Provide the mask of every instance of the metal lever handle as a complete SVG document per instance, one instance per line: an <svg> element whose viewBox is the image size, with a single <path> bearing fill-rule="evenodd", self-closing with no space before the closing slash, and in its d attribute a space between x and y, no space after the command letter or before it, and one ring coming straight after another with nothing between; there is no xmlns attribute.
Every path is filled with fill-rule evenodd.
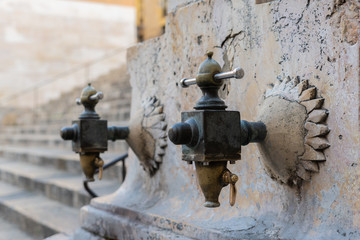
<svg viewBox="0 0 360 240"><path fill-rule="evenodd" d="M234 206L236 200L236 196L237 190L235 184L236 183L231 183L230 186L230 193L229 200L230 206Z"/></svg>
<svg viewBox="0 0 360 240"><path fill-rule="evenodd" d="M100 90L99 92L98 92L95 94L89 97L91 101L92 100L99 100L103 99L104 95Z"/></svg>
<svg viewBox="0 0 360 240"><path fill-rule="evenodd" d="M101 180L103 175L103 168L104 162L100 157L96 157L94 163L95 166L98 167L99 171L98 179Z"/></svg>
<svg viewBox="0 0 360 240"><path fill-rule="evenodd" d="M236 68L233 70L228 72L220 73L214 75L214 79L216 80L220 80L224 79L233 78L240 79L244 77L244 70L241 68ZM184 78L180 80L180 85L184 88L188 87L188 86L196 84L196 78Z"/></svg>
<svg viewBox="0 0 360 240"><path fill-rule="evenodd" d="M89 99L94 101L95 100L100 100L104 98L104 94L100 91L95 94L89 97ZM76 103L77 105L81 105L82 103L81 104L81 100L80 98L76 98Z"/></svg>
<svg viewBox="0 0 360 240"><path fill-rule="evenodd" d="M230 193L229 200L230 206L234 206L234 205L236 201L236 196L237 190L235 185L238 180L238 176L236 174L232 174L229 170L226 170L223 175L223 182L226 184L230 184Z"/></svg>

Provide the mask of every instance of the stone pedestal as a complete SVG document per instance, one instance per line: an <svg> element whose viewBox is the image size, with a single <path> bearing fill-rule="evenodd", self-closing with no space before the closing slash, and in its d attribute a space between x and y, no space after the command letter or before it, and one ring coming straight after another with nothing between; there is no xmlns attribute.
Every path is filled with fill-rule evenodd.
<svg viewBox="0 0 360 240"><path fill-rule="evenodd" d="M165 35L145 42L128 50L128 69L131 76L132 92L132 115L136 112L144 98L155 96L163 103L168 126L180 121L180 112L191 110L202 94L197 87L182 89L178 83L181 78L195 76L198 66L205 58L204 53L208 50L214 50L214 57L223 67L224 71L240 66L246 71L243 80L231 80L224 85L221 94L230 109L240 111L243 120L256 121L267 90L287 76L308 79L310 85L315 85L318 90L317 94L326 99L323 107L330 112L326 123L331 130L327 137L331 147L324 150L327 162L320 162L320 172L312 175L310 180L294 187L282 183L270 177L265 170L257 145L250 145L242 148L242 160L230 166L230 170L239 176L237 198L234 208L228 205L229 192L227 187L223 189L219 199L221 206L215 209L204 208L202 204L204 200L196 179L194 167L181 160L181 148L168 142L165 155L157 173L152 178L143 170L132 151L126 166L128 170L125 182L114 194L92 200L91 204L82 209L81 218L82 229L77 234L78 239L90 233L106 238L129 239L323 239L360 239L359 174L360 170L359 113L359 1L302 1L288 0L256 5L254 0L234 1L216 0L196 2L177 9L168 16Z"/></svg>

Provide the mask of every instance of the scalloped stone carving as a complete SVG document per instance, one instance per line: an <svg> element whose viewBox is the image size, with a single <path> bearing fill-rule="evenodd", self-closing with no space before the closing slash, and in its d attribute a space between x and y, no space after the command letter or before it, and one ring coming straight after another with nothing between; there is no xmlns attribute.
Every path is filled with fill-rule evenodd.
<svg viewBox="0 0 360 240"><path fill-rule="evenodd" d="M152 176L156 173L162 161L167 145L167 124L165 121L165 115L163 112L163 106L157 98L154 96L144 100L142 103L142 107L130 118L130 133L127 142L138 158L144 170Z"/></svg>
<svg viewBox="0 0 360 240"><path fill-rule="evenodd" d="M316 87L310 85L308 80L300 81L300 77L292 78L288 77L266 92L264 101L262 105L258 119L266 124L268 134L264 142L258 144L260 151L263 156L262 160L265 168L272 178L289 185L300 185L303 180L308 181L311 179L311 174L315 173L319 171L319 162L327 161L323 151L330 146L326 136L330 131L326 123L328 115L328 111L322 108L325 99L320 97Z"/></svg>

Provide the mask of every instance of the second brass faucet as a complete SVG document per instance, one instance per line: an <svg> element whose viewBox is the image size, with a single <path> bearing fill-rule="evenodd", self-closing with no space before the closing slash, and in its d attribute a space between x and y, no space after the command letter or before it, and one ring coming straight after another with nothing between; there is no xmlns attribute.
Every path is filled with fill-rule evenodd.
<svg viewBox="0 0 360 240"><path fill-rule="evenodd" d="M165 120L164 108L159 99L154 96L144 99L142 106L132 115L128 126L124 127L113 126L107 127L107 120L101 120L99 115L95 111L95 106L103 97L103 93L96 91L90 84L81 92L81 97L76 100L77 104L83 105L85 109L78 119L72 122L73 126L62 128L60 133L63 140L72 140L72 147L74 152L79 153L81 166L86 178L85 181L94 181L94 176L96 169L99 169L99 179L101 179L104 162L101 158L100 153L106 152L108 140L116 141L117 140L125 140L137 157L144 170L148 172L150 176L153 176L159 168L163 158L167 144L167 137L166 132L167 124Z"/></svg>
<svg viewBox="0 0 360 240"><path fill-rule="evenodd" d="M96 169L99 169L99 180L102 179L104 162L99 155L107 150L107 144L108 140L126 139L129 134L129 127L107 127L107 120L101 120L99 115L96 113L95 108L96 104L103 98L103 92L97 92L90 84L81 92L81 97L76 100L77 104L84 106L84 111L79 117L79 119L72 122L72 127L68 127L62 128L60 133L62 138L65 140L72 140L72 145L73 151L80 154L80 164L84 173L86 178L85 181L90 182L94 181L94 176Z"/></svg>

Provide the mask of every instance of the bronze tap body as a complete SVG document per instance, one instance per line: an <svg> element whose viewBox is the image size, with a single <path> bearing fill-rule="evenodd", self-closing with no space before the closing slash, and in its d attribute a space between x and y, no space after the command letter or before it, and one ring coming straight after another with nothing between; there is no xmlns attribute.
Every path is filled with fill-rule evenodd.
<svg viewBox="0 0 360 240"><path fill-rule="evenodd" d="M223 79L229 77L242 78L244 74L234 74L243 71L239 68L229 73L221 73L221 68L219 64L212 59L212 52L208 52L208 57L200 66L196 79L196 83L202 91L203 95L197 103L193 111L181 112L181 123L176 123L168 132L169 139L175 144L182 145L182 160L186 161L190 163L195 162L196 172L197 178L205 198L204 207L216 207L220 206L218 197L223 187L230 184L230 206L234 205L235 201L236 191L235 184L238 179L236 175L231 173L227 168L227 162L234 163L241 158L241 145L245 145L249 143L263 140L266 135L266 126L262 123L256 123L242 122L238 111L227 111L224 101L219 98L218 92L224 81ZM195 79L182 79L181 84L184 88L195 83Z"/></svg>
<svg viewBox="0 0 360 240"><path fill-rule="evenodd" d="M99 154L108 150L108 140L125 139L129 133L129 127L107 127L107 120L101 120L99 115L95 111L95 106L103 96L101 92L97 92L90 84L85 88L84 88L81 94L81 98L77 99L77 103L84 105L84 112L79 117L79 119L72 122L72 127L66 127L61 129L60 134L64 140L72 140L72 150L77 153L79 153L81 166L86 178L86 181L90 182L94 181L94 174L96 169L99 168L99 180L102 176L102 166L104 163Z"/></svg>

